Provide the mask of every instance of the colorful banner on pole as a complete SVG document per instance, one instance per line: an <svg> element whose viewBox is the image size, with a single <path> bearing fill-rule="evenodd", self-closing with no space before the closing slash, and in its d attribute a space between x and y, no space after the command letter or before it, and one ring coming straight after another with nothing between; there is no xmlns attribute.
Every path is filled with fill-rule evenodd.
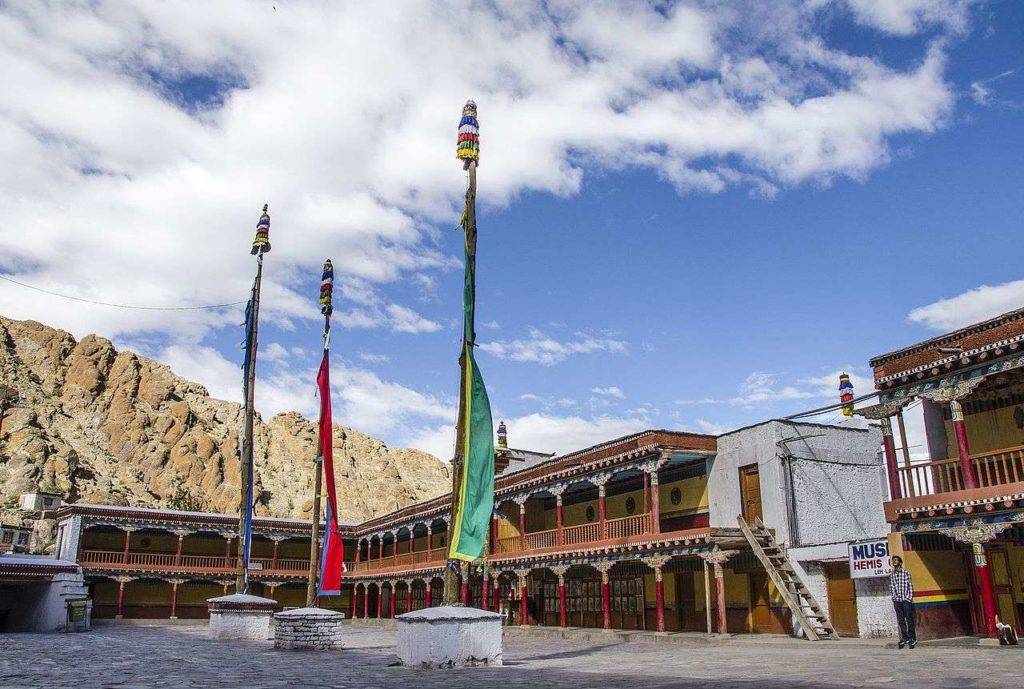
<svg viewBox="0 0 1024 689"><path fill-rule="evenodd" d="M332 428L333 430L329 374L329 350L325 347L324 354L317 378L317 383L320 401L319 442L327 493L327 504L323 547L320 563L320 572L318 580L318 595L340 595L343 569L344 549L337 521L337 503L332 451L333 445Z"/></svg>
<svg viewBox="0 0 1024 689"><path fill-rule="evenodd" d="M245 498L244 525L244 532L242 548L243 571L247 587L252 538L252 531L254 500L254 462L247 462L247 485ZM254 283L251 297L246 306L245 333L245 351L243 365L243 400L248 400L249 372L255 357L256 343L254 333L254 304L256 287ZM242 451L241 444L238 451Z"/></svg>

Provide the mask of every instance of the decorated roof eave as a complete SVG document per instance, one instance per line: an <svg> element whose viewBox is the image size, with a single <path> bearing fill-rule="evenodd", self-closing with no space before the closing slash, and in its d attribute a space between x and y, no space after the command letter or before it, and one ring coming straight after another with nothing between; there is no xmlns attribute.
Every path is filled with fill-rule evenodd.
<svg viewBox="0 0 1024 689"><path fill-rule="evenodd" d="M930 367L926 375L923 371L906 372L907 375L898 374L880 379L877 383L880 399L884 401L905 399L916 396L922 393L995 374L1024 368L1024 351L1016 347L1012 353L969 368L958 368L936 373L934 367Z"/></svg>
<svg viewBox="0 0 1024 689"><path fill-rule="evenodd" d="M950 343L956 342L972 335L978 334L1013 321L1024 320L1024 308L1002 314L993 318L961 328L927 340L922 341L906 347L873 357L869 363L873 368L907 356L932 349L936 349Z"/></svg>

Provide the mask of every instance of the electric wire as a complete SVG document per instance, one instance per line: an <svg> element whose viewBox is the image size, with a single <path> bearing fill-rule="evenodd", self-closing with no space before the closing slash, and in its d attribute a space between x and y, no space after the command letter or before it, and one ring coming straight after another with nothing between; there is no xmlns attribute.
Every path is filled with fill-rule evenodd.
<svg viewBox="0 0 1024 689"><path fill-rule="evenodd" d="M73 301L95 305L134 310L161 311L188 311L218 309L244 304L246 300L215 304L191 306L154 306L123 304L89 299L60 293L42 288L19 281L4 275L0 275L0 279L28 289L49 295Z"/></svg>

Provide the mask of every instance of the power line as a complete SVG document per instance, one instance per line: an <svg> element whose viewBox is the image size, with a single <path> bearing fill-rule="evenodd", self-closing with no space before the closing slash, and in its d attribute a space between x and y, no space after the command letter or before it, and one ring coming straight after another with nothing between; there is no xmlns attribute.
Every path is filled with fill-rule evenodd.
<svg viewBox="0 0 1024 689"><path fill-rule="evenodd" d="M245 304L246 300L217 304L190 306L149 306L114 303L88 299L64 294L21 282L4 275L0 275L0 279L20 286L32 290L52 296L78 302L125 309L156 311L186 311L216 309Z"/></svg>

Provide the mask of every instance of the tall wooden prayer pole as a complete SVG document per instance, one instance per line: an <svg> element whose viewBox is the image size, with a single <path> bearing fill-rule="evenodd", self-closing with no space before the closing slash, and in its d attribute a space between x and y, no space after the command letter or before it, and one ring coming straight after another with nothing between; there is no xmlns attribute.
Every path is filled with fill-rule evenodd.
<svg viewBox="0 0 1024 689"><path fill-rule="evenodd" d="M313 607L317 601L317 578L319 566L319 526L321 505L323 458L320 450L321 440L318 427L316 444L317 451L314 461L314 488L310 548L310 555L306 604ZM328 349L330 326L330 312L325 313L323 335L324 351Z"/></svg>
<svg viewBox="0 0 1024 689"><path fill-rule="evenodd" d="M251 541L251 523L253 504L253 471L254 391L258 342L258 317L264 254L271 250L269 239L270 220L265 203L252 245L251 254L257 256L257 271L246 316L246 338L244 384L245 390L243 432L240 455L240 497L236 593L247 593L247 571Z"/></svg>

